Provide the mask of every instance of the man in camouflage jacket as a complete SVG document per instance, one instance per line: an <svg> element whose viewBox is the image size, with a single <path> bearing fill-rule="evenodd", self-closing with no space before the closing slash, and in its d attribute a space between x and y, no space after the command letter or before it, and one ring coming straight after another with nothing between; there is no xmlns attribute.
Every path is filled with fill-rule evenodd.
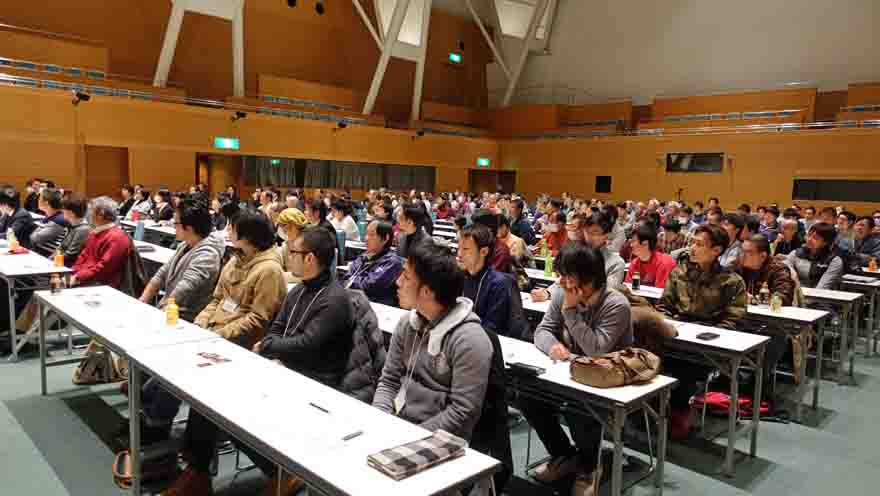
<svg viewBox="0 0 880 496"><path fill-rule="evenodd" d="M696 322L726 329L735 329L737 324L746 314L746 294L744 280L736 273L721 267L718 258L731 242L727 234L721 227L705 224L695 230L688 262L675 268L670 274L662 296L657 305L659 311L676 320ZM680 384L673 392L670 403L671 411L671 433L674 439L686 438L690 430L690 415L689 400L696 390L696 382L707 375L703 369L688 362L670 358L664 362L664 373L679 379Z"/></svg>

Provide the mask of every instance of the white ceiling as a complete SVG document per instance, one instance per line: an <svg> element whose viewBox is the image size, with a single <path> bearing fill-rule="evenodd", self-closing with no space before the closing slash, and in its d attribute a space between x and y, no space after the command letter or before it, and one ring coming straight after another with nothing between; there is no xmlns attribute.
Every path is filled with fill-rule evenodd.
<svg viewBox="0 0 880 496"><path fill-rule="evenodd" d="M556 101L560 103L583 103L631 98L637 103L648 103L656 96L678 96L785 87L787 83L806 83L824 90L843 89L851 82L880 80L880 60L875 51L880 44L880 0L559 0L548 48L550 54L530 56L514 101ZM463 0L434 0L434 6L465 16L469 16ZM502 92L507 83L500 71L489 67L490 97ZM509 38L505 43L506 57L510 62L521 42ZM489 0L473 0L482 18L488 19Z"/></svg>

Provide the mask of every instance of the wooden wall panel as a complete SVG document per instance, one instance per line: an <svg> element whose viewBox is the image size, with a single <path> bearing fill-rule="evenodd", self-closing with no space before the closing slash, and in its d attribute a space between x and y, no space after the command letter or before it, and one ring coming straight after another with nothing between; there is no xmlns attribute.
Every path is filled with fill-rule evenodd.
<svg viewBox="0 0 880 496"><path fill-rule="evenodd" d="M173 104L146 102L119 98L94 96L90 101L73 108L68 95L50 90L0 86L0 106L6 110L0 114L0 139L11 143L10 149L17 143L56 143L67 146L68 154L61 169L67 177L81 178L75 171L74 132L85 145L126 147L130 149L130 181L153 185L164 184L176 188L191 185L195 180L195 153L217 153L212 147L215 136L238 137L241 144L240 155L251 155L338 160L373 163L425 165L446 168L466 169L475 167L477 157L488 157L495 168L499 162L498 143L494 140L428 134L416 139L412 131L353 125L337 132L333 123L254 114L233 124L229 111ZM0 182L13 175L0 167ZM21 172L22 177L33 172Z"/></svg>
<svg viewBox="0 0 880 496"><path fill-rule="evenodd" d="M769 91L760 91L730 94L706 96L697 96L678 98L655 98L652 107L653 119L661 120L668 116L734 112L747 112L767 110L794 110L803 109L807 110L807 120L812 120L814 113L817 90L813 88Z"/></svg>
<svg viewBox="0 0 880 496"><path fill-rule="evenodd" d="M469 169L465 168L455 168L446 167L442 168L438 168L436 172L436 191L441 192L468 191L468 181Z"/></svg>
<svg viewBox="0 0 880 496"><path fill-rule="evenodd" d="M28 180L34 177L39 177L53 180L58 186L67 189L74 188L77 180L74 165L75 149L72 144L64 144L36 141L8 140L0 137L0 154L3 158L3 165L0 169L0 183L8 183L23 191Z"/></svg>
<svg viewBox="0 0 880 496"><path fill-rule="evenodd" d="M818 92L816 100L815 121L820 122L828 122L836 120L836 117L841 108L847 105L848 91L830 91L828 92Z"/></svg>
<svg viewBox="0 0 880 496"><path fill-rule="evenodd" d="M227 155L211 155L200 157L206 163L209 173L208 187L212 195L226 190L227 185L231 184L238 186L242 176L242 168L243 166L242 157Z"/></svg>
<svg viewBox="0 0 880 496"><path fill-rule="evenodd" d="M626 101L622 102L617 102L601 104L595 104L566 107L565 116L564 120L566 125L572 125L580 123L613 120L621 120L626 121L624 125L628 127L633 118L633 106L631 101Z"/></svg>
<svg viewBox="0 0 880 496"><path fill-rule="evenodd" d="M644 200L654 197L668 199L674 198L678 188L684 188L683 199L689 202L720 196L723 207L734 210L739 203L766 204L774 201L786 206L792 202L793 178L852 178L880 180L880 171L874 158L880 153L880 129L839 129L835 130L780 133L618 137L577 140L507 141L501 144L502 168L516 168L518 172L518 188L530 197L542 192L556 194L571 190L588 197L601 197L594 192L594 176L612 175L613 189L610 198L617 200L629 199ZM723 152L728 159L721 174L669 174L665 172L665 154L675 152ZM877 203L853 203L846 205L862 213L877 207Z"/></svg>
<svg viewBox="0 0 880 496"><path fill-rule="evenodd" d="M35 32L29 32L0 24L0 57L10 58L41 63L52 63L64 66L107 71L109 55L108 49L100 44L56 37L51 37Z"/></svg>
<svg viewBox="0 0 880 496"><path fill-rule="evenodd" d="M422 106L422 120L427 121L433 121L452 124L459 124L467 126L475 126L479 124L480 117L478 111L470 107L450 105L437 102L425 101Z"/></svg>
<svg viewBox="0 0 880 496"><path fill-rule="evenodd" d="M862 83L852 84L848 85L847 100L846 106L861 105L869 105L880 104L880 82L873 82L869 83Z"/></svg>
<svg viewBox="0 0 880 496"><path fill-rule="evenodd" d="M91 146L85 146L86 176L85 194L91 197L103 196L120 197L120 186L129 182L129 170L128 149L123 147Z"/></svg>
<svg viewBox="0 0 880 496"><path fill-rule="evenodd" d="M259 82L259 94L285 97L336 104L345 107L350 110L362 107L365 95L352 89L331 85L311 82L298 79L264 74L260 74L258 78Z"/></svg>
<svg viewBox="0 0 880 496"><path fill-rule="evenodd" d="M343 87L365 92L369 87L380 51L350 2L325 2L325 15L317 15L313 2L300 2L292 9L282 0L248 0L245 5L245 65L247 94L256 95L258 74L272 74ZM154 75L171 6L169 0L113 0L82 0L75 2L0 2L0 18L6 23L101 40L109 50L108 68L111 72L136 76L151 80ZM427 59L424 98L457 105L486 106L485 64L489 57L489 51L475 24L466 19L450 15L435 9L432 13L429 47L434 43ZM182 83L193 96L220 99L232 95L231 24L227 21L188 12L184 18L181 34L169 77L170 81ZM390 63L379 99L386 113L408 119L413 85L414 63L395 59ZM450 46L460 39L465 42L465 65L450 73L444 63ZM364 7L372 17L372 2L362 1Z"/></svg>
<svg viewBox="0 0 880 496"><path fill-rule="evenodd" d="M142 184L151 191L164 187L174 192L179 191L185 191L196 182L196 158L193 152L147 148L139 148L131 147L129 151L129 174L130 182Z"/></svg>
<svg viewBox="0 0 880 496"><path fill-rule="evenodd" d="M506 137L536 134L557 129L562 126L564 110L564 106L553 104L537 104L533 105L520 105L495 109L488 112L489 126L498 137Z"/></svg>

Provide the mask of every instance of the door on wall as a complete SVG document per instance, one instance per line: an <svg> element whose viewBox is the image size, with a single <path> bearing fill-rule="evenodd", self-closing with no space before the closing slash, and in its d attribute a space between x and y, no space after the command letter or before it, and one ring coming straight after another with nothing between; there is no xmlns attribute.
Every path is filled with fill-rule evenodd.
<svg viewBox="0 0 880 496"><path fill-rule="evenodd" d="M476 194L480 194L484 192L496 192L499 187L499 180L498 171L492 170L481 170L473 169L469 171L469 180L470 192Z"/></svg>
<svg viewBox="0 0 880 496"><path fill-rule="evenodd" d="M121 186L129 182L129 156L127 148L117 147L97 146L85 145L85 174L86 178L85 185L85 195L90 198L101 196L120 197Z"/></svg>
<svg viewBox="0 0 880 496"><path fill-rule="evenodd" d="M498 182L500 185L500 190L507 194L510 194L516 191L516 171L498 171Z"/></svg>

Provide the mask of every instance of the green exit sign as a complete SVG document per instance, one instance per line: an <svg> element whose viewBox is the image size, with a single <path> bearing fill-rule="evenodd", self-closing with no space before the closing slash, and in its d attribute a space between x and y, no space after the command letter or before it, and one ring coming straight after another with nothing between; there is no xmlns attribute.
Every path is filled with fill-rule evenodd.
<svg viewBox="0 0 880 496"><path fill-rule="evenodd" d="M490 158L481 157L476 160L477 167L489 167L490 165Z"/></svg>
<svg viewBox="0 0 880 496"><path fill-rule="evenodd" d="M214 137L214 148L218 149L237 150L240 148L240 143L238 138L222 137Z"/></svg>
<svg viewBox="0 0 880 496"><path fill-rule="evenodd" d="M271 165L278 165L282 162L278 159L271 159Z"/></svg>
<svg viewBox="0 0 880 496"><path fill-rule="evenodd" d="M459 64L462 62L462 58L461 54L455 53L453 52L448 54L448 60L452 63Z"/></svg>

